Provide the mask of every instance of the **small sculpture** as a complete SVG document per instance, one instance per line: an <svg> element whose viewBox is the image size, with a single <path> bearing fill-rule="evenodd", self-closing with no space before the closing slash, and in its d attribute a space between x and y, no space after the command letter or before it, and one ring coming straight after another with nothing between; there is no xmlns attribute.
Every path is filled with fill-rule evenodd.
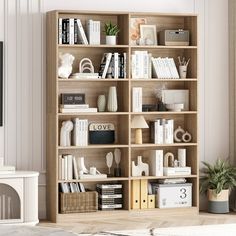
<svg viewBox="0 0 236 236"><path fill-rule="evenodd" d="M78 166L79 173L80 175L87 174L89 173L88 169L85 167L84 161L84 157L79 157L78 160L77 164Z"/></svg>
<svg viewBox="0 0 236 236"><path fill-rule="evenodd" d="M62 126L60 132L60 146L71 146L71 132L73 128L73 124L72 121L69 120L67 121L62 122Z"/></svg>
<svg viewBox="0 0 236 236"><path fill-rule="evenodd" d="M164 167L173 167L174 165L174 154L170 152L167 152L164 156Z"/></svg>
<svg viewBox="0 0 236 236"><path fill-rule="evenodd" d="M121 169L119 165L121 160L121 150L119 149L115 149L114 152L114 154L116 166L114 169L114 176L116 177L120 177L121 175Z"/></svg>
<svg viewBox="0 0 236 236"><path fill-rule="evenodd" d="M84 58L80 61L79 68L79 72L82 73L88 72L89 73L94 73L94 67L91 60L88 58Z"/></svg>
<svg viewBox="0 0 236 236"><path fill-rule="evenodd" d="M110 152L108 154L107 152L106 159L106 163L108 167L108 176L111 176L111 170L110 170L112 166L113 160L113 154L114 153Z"/></svg>
<svg viewBox="0 0 236 236"><path fill-rule="evenodd" d="M72 65L75 58L74 56L68 53L64 53L66 54L62 54L59 56L60 60L60 65L58 69L58 76L61 78L69 78L69 77L72 72Z"/></svg>
<svg viewBox="0 0 236 236"><path fill-rule="evenodd" d="M192 137L190 133L181 128L181 126L177 126L179 127L174 131L174 141L177 142L183 142L187 143L191 141L192 139Z"/></svg>
<svg viewBox="0 0 236 236"><path fill-rule="evenodd" d="M149 165L147 163L143 163L142 160L142 156L138 156L137 158L137 162L138 162L136 166L134 161L132 161L132 176L142 176L143 171L144 172L146 177L147 176L149 175Z"/></svg>

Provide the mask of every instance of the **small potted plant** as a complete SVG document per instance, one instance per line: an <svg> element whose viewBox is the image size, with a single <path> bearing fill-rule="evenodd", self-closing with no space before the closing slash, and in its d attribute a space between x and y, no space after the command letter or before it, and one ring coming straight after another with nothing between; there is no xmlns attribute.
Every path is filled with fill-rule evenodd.
<svg viewBox="0 0 236 236"><path fill-rule="evenodd" d="M118 27L117 25L110 22L109 23L105 23L104 28L104 29L106 36L106 44L111 45L116 45L116 38L119 31Z"/></svg>
<svg viewBox="0 0 236 236"><path fill-rule="evenodd" d="M236 186L236 167L231 166L228 161L219 159L212 165L206 162L203 162L204 167L202 171L204 175L201 179L200 186L200 193L207 193L208 197L208 212L215 213L229 213L229 194L231 189Z"/></svg>

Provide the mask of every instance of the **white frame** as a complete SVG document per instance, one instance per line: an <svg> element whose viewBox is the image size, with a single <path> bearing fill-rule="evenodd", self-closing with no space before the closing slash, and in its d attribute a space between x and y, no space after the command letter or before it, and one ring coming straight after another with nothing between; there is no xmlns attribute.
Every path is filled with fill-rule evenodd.
<svg viewBox="0 0 236 236"><path fill-rule="evenodd" d="M148 44L151 45L157 45L157 38L156 25L148 25L144 24L146 25L142 24L144 25L140 25L140 35L141 39L143 39L145 43L145 45L147 45L146 42L146 38L148 37L145 37L147 33L146 31L148 30L149 32L151 29L151 35L152 33L151 37L152 35L151 39L153 42L153 44Z"/></svg>

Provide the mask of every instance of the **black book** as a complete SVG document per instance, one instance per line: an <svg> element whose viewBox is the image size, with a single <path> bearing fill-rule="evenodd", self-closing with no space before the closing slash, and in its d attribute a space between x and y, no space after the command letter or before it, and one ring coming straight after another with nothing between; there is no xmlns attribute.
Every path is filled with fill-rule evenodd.
<svg viewBox="0 0 236 236"><path fill-rule="evenodd" d="M79 44L78 33L78 29L79 31L77 23L77 19L74 19L74 44Z"/></svg>
<svg viewBox="0 0 236 236"><path fill-rule="evenodd" d="M69 25L69 19L63 19L62 22L62 44L67 44L67 20Z"/></svg>

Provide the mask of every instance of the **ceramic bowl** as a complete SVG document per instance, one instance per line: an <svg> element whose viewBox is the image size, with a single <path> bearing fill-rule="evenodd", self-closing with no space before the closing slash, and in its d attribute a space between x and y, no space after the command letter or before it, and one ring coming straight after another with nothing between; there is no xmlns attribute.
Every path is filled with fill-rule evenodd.
<svg viewBox="0 0 236 236"><path fill-rule="evenodd" d="M182 103L177 103L173 104L166 104L166 108L171 111L179 112L184 108L184 104Z"/></svg>

